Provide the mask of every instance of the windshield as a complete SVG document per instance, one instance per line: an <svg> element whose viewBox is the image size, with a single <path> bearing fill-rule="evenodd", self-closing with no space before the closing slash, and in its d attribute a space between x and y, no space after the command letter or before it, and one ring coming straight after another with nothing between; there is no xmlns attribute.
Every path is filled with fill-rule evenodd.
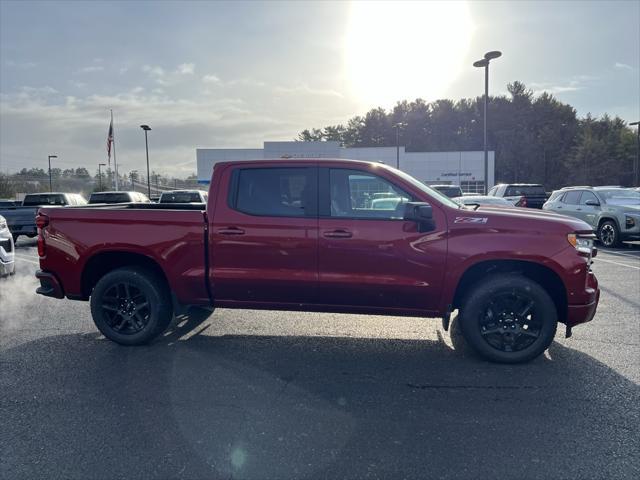
<svg viewBox="0 0 640 480"><path fill-rule="evenodd" d="M539 195L545 195L545 191L543 187L539 185L529 185L527 186L511 186L507 188L505 196L528 195L528 196Z"/></svg>
<svg viewBox="0 0 640 480"><path fill-rule="evenodd" d="M56 205L66 205L66 202L64 196L59 194L40 194L36 195L27 195L23 202L23 206L33 206Z"/></svg>
<svg viewBox="0 0 640 480"><path fill-rule="evenodd" d="M199 203L203 202L198 192L173 192L171 193L163 193L160 200L160 203L192 203L194 202Z"/></svg>
<svg viewBox="0 0 640 480"><path fill-rule="evenodd" d="M433 197L441 203L446 205L452 208L460 209L461 205L453 201L453 200L442 193L428 186L411 176L402 171L389 167L397 175L421 191L432 197Z"/></svg>
<svg viewBox="0 0 640 480"><path fill-rule="evenodd" d="M452 187L446 186L440 186L436 187L430 187L442 193L451 198L458 197L462 195L462 191L460 187L450 186Z"/></svg>
<svg viewBox="0 0 640 480"><path fill-rule="evenodd" d="M631 189L615 188L616 189L597 190L598 194L603 198L606 204L613 205L640 205L640 193Z"/></svg>

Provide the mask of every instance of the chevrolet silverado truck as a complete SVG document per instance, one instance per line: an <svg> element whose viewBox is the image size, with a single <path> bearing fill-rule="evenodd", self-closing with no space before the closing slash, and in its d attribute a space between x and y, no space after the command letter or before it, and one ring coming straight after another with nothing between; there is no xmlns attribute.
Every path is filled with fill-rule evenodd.
<svg viewBox="0 0 640 480"><path fill-rule="evenodd" d="M381 164L350 160L278 160L216 163L207 204L138 204L40 209L37 217L40 294L52 297L89 301L94 322L104 336L122 345L139 345L158 337L187 306L354 313L441 318L446 331L452 313L456 313L463 338L480 355L492 361L511 363L528 361L543 353L553 340L558 322L565 324L568 337L573 326L592 320L599 300L598 283L590 267L594 254L592 229L581 220L529 209L461 206L407 174ZM376 195L388 195L394 202L372 202Z"/></svg>

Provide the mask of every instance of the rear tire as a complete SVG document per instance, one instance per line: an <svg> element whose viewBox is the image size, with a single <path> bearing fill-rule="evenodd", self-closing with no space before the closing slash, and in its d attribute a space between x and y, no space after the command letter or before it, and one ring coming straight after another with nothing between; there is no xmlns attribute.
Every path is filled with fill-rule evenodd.
<svg viewBox="0 0 640 480"><path fill-rule="evenodd" d="M541 355L549 346L554 338L557 326L557 312L555 304L547 292L536 282L516 274L505 274L488 279L477 285L467 294L460 309L460 326L462 334L469 346L484 358L498 363L521 363L529 361Z"/></svg>
<svg viewBox="0 0 640 480"><path fill-rule="evenodd" d="M603 246L611 248L619 247L620 243L620 233L618 228L616 222L609 220L605 220L600 226L598 230L598 238Z"/></svg>
<svg viewBox="0 0 640 480"><path fill-rule="evenodd" d="M126 267L109 272L98 281L91 295L90 303L93 320L99 330L104 336L117 343L124 345L141 345L149 342L163 333L169 325L173 317L173 311L169 289L163 280L151 271L141 268Z"/></svg>

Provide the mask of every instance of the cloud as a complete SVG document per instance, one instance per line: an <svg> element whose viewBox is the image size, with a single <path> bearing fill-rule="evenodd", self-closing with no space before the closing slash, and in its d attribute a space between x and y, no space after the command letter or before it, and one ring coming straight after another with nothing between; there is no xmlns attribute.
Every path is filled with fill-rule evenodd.
<svg viewBox="0 0 640 480"><path fill-rule="evenodd" d="M12 60L8 60L4 63L7 67L24 69L33 68L37 66L37 64L33 62L28 61L24 62L16 62Z"/></svg>
<svg viewBox="0 0 640 480"><path fill-rule="evenodd" d="M183 75L190 75L194 74L195 69L195 65L192 63L185 63L178 65L177 70L176 72Z"/></svg>
<svg viewBox="0 0 640 480"><path fill-rule="evenodd" d="M326 96L330 96L339 98L343 98L343 94L335 90L329 89L323 89L313 88L306 84L301 84L296 86L290 87L285 87L281 86L275 87L274 91L278 93L285 94L303 95Z"/></svg>
<svg viewBox="0 0 640 480"><path fill-rule="evenodd" d="M221 81L219 77L213 74L208 74L202 77L202 81L205 83L221 83Z"/></svg>
<svg viewBox="0 0 640 480"><path fill-rule="evenodd" d="M528 86L532 89L535 94L546 92L552 94L580 91L590 86L600 78L590 75L576 75L558 82L529 82Z"/></svg>
<svg viewBox="0 0 640 480"><path fill-rule="evenodd" d="M622 70L634 71L635 69L635 68L627 64L619 62L617 62L614 64L614 68Z"/></svg>
<svg viewBox="0 0 640 480"><path fill-rule="evenodd" d="M102 71L104 70L104 67L99 65L92 65L90 66L86 66L78 69L75 73L82 74L86 73L90 73Z"/></svg>

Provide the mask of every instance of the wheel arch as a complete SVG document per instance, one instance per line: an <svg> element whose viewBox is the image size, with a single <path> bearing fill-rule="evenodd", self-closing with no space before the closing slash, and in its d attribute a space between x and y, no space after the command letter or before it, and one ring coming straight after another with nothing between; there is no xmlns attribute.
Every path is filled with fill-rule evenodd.
<svg viewBox="0 0 640 480"><path fill-rule="evenodd" d="M602 216L598 221L597 229L596 230L596 234L600 229L600 228L604 222L609 221L613 221L618 229L618 231L621 231L620 225L616 217L614 216Z"/></svg>
<svg viewBox="0 0 640 480"><path fill-rule="evenodd" d="M125 251L105 251L97 253L87 260L82 271L81 280L82 298L86 300L90 295L98 281L105 275L110 272L119 268L128 267L141 267L154 273L166 286L170 291L170 285L166 276L163 270L155 260L143 254Z"/></svg>
<svg viewBox="0 0 640 480"><path fill-rule="evenodd" d="M534 262L522 260L487 260L472 265L463 273L457 285L453 299L453 308L459 308L466 294L477 284L490 275L513 273L519 274L536 282L549 294L555 304L558 315L558 321L565 323L567 316L567 307L568 303L566 287L557 273L547 266Z"/></svg>

